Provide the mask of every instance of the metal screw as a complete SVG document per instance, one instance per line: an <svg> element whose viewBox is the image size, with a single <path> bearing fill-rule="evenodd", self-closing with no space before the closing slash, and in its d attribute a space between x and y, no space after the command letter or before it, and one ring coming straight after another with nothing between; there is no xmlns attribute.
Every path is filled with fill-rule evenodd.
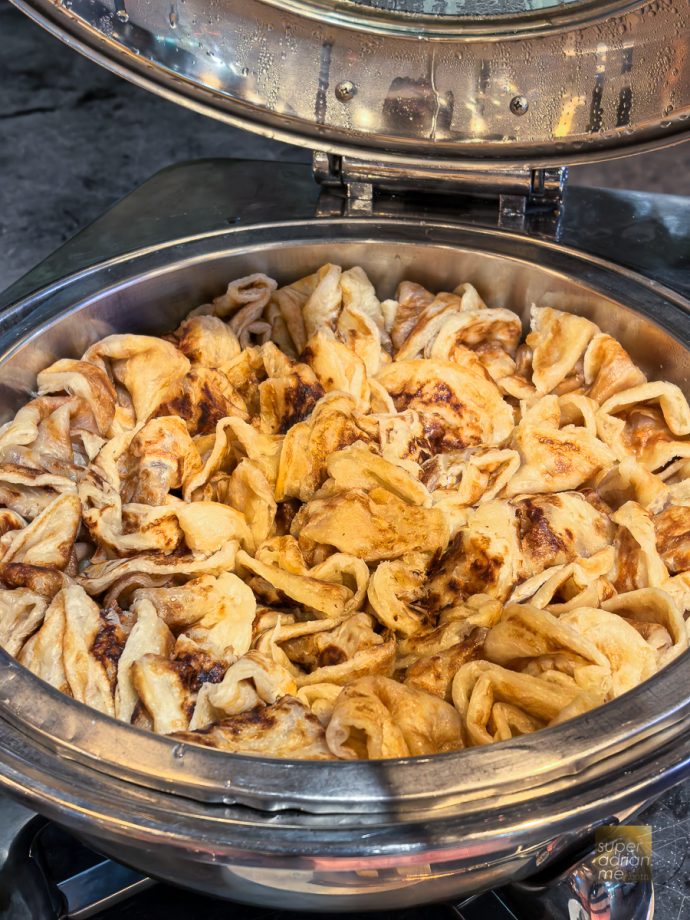
<svg viewBox="0 0 690 920"><path fill-rule="evenodd" d="M529 105L527 98L524 96L520 95L513 98L510 102L510 111L517 116L522 116L528 111Z"/></svg>
<svg viewBox="0 0 690 920"><path fill-rule="evenodd" d="M345 80L338 84L335 89L335 94L337 99L342 102L348 102L356 95L356 87L351 81Z"/></svg>

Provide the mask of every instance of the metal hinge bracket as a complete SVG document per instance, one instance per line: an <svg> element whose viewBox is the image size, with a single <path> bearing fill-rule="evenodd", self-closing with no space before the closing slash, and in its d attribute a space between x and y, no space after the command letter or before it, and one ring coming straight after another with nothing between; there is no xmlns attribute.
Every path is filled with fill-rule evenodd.
<svg viewBox="0 0 690 920"><path fill-rule="evenodd" d="M567 176L567 168L522 169L466 168L435 164L432 160L421 166L402 166L382 161L361 159L317 152L312 160L315 180L330 193L321 204L320 212L333 214L339 208L340 214L364 215L378 213L379 209L374 202L381 196L402 196L408 194L423 194L428 202L432 196L441 196L446 209L449 205L450 196L456 202L469 198L495 201L497 205L497 221L499 226L511 229L524 229L532 214L539 213L542 223L544 216L556 222L560 212Z"/></svg>

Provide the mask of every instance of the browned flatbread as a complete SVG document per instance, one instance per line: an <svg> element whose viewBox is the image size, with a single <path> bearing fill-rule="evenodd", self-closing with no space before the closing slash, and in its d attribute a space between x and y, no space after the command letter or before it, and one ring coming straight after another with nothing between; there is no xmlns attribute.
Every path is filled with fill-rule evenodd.
<svg viewBox="0 0 690 920"><path fill-rule="evenodd" d="M533 307L526 339L517 313L488 306L470 283L437 294L403 281L394 299L381 301L363 270L329 264L283 288L261 273L238 279L164 337L116 334L93 344L79 360L61 359L37 375L37 396L0 429L0 645L50 685L112 717L191 743L260 756L316 759L426 756L530 733L598 706L645 680L687 649L690 605L690 408L678 386L648 380L619 343L587 319L543 305Z"/></svg>

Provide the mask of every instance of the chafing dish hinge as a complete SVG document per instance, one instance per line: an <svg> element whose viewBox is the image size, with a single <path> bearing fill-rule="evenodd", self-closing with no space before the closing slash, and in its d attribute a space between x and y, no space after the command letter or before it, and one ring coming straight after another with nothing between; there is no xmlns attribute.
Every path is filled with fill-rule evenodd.
<svg viewBox="0 0 690 920"><path fill-rule="evenodd" d="M373 214L376 196L398 196L421 193L426 196L442 196L447 208L448 197L496 200L498 204L498 226L523 228L530 212L539 211L557 215L561 208L567 175L566 167L534 169L524 168L504 169L455 166L429 161L417 167L403 166L381 160L355 158L316 151L313 158L313 170L316 181L325 189L338 193L342 213Z"/></svg>

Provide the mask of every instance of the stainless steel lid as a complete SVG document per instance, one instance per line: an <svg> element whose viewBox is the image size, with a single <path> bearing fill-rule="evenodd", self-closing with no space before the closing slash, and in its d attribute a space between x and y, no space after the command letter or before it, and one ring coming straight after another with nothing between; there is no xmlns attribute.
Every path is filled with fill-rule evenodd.
<svg viewBox="0 0 690 920"><path fill-rule="evenodd" d="M655 0L643 3L620 0L13 0L20 8L70 45L123 76L174 101L262 134L333 153L395 161L409 168L429 159L473 168L558 165L623 155L641 147L668 144L683 139L690 114L690 0Z"/></svg>

